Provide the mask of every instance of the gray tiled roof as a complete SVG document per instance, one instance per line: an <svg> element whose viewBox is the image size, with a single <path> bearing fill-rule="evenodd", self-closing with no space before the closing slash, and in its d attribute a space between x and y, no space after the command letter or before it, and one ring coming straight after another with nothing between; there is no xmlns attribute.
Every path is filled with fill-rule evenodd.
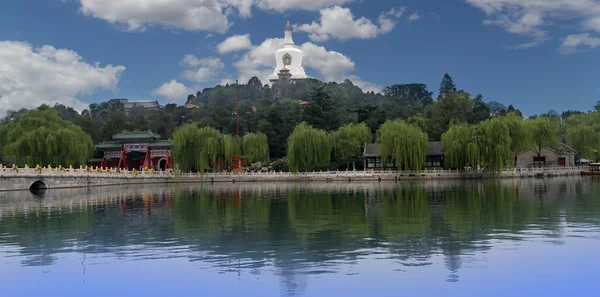
<svg viewBox="0 0 600 297"><path fill-rule="evenodd" d="M378 143L373 143L371 144L366 144L366 145L363 152L363 156L366 157L378 157L381 155L380 151L380 147ZM442 144L441 140L436 142L429 142L428 144L427 155L433 156L436 155L445 155L442 151Z"/></svg>
<svg viewBox="0 0 600 297"><path fill-rule="evenodd" d="M437 141L435 142L429 142L428 145L427 155L444 155L444 153L442 151L442 143L441 141Z"/></svg>
<svg viewBox="0 0 600 297"><path fill-rule="evenodd" d="M379 144L374 143L372 144L366 144L363 155L365 156L363 157L378 157L382 154L380 152L380 148Z"/></svg>
<svg viewBox="0 0 600 297"><path fill-rule="evenodd" d="M565 152L571 154L575 154L578 152L575 149L570 146L566 144L562 143L561 145L561 149Z"/></svg>

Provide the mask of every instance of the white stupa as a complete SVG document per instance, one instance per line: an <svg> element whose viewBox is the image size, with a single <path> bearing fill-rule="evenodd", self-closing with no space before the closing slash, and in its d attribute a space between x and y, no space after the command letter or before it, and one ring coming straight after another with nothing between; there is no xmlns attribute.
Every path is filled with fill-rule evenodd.
<svg viewBox="0 0 600 297"><path fill-rule="evenodd" d="M281 78L285 78L293 80L308 78L302 66L303 54L302 50L295 47L292 35L293 32L292 27L288 21L284 30L285 34L284 41L284 47L276 51L275 56L277 65L275 68L274 73L268 78L272 83L276 83Z"/></svg>

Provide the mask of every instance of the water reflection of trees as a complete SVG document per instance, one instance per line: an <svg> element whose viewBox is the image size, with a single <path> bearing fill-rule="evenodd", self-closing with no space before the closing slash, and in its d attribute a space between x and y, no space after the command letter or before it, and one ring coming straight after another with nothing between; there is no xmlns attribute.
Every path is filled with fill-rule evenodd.
<svg viewBox="0 0 600 297"><path fill-rule="evenodd" d="M534 179L476 182L349 184L278 184L184 186L163 189L150 187L122 192L109 191L73 192L40 198L22 197L0 201L0 245L18 245L25 260L22 265L52 265L58 252L112 253L117 258L130 260L141 256L139 250L147 250L144 257L186 257L214 269L259 274L265 269L273 268L282 280L282 290L290 294L306 287L306 274L332 273L357 265L360 260L376 253L406 267L433 264L437 255L442 255L449 274L448 281L458 281L460 269L467 260L464 256L492 248L492 240L526 240L530 230L550 231L549 237L559 234L564 218L571 224L599 224L600 200L596 198L600 188L589 180L561 179L550 180Z"/></svg>

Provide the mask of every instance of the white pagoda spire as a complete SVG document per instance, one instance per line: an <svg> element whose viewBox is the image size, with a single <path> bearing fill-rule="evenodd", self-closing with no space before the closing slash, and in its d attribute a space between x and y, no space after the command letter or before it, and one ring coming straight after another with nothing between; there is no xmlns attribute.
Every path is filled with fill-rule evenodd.
<svg viewBox="0 0 600 297"><path fill-rule="evenodd" d="M284 48L287 48L294 47L294 43L292 35L293 31L292 27L289 21L288 21L285 27L284 31L285 35L284 40Z"/></svg>

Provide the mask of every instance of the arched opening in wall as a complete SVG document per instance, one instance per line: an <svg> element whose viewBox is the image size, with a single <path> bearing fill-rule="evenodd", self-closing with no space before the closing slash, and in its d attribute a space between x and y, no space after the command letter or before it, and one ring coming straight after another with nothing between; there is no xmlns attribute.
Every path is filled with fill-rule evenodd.
<svg viewBox="0 0 600 297"><path fill-rule="evenodd" d="M159 167L161 171L165 171L166 169L167 160L165 159L161 159L159 162Z"/></svg>
<svg viewBox="0 0 600 297"><path fill-rule="evenodd" d="M31 193L35 194L39 194L49 188L48 187L43 181L40 180L38 180L36 181L30 185L29 189Z"/></svg>

